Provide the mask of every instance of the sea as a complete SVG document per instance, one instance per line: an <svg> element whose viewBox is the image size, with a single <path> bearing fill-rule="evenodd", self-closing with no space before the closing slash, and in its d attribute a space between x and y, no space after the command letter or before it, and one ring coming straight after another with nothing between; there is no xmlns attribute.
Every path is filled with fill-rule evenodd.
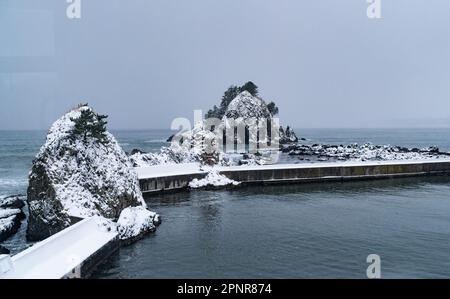
<svg viewBox="0 0 450 299"><path fill-rule="evenodd" d="M378 180L374 181L247 187L230 190L182 192L155 196L147 199L148 207L161 215L163 222L154 233L131 245L122 248L97 269L93 278L366 278L367 270L371 263L367 256L375 254L380 257L381 278L450 278L450 176ZM310 143L343 144L360 143L386 144L420 148L435 145L443 151L450 151L450 128L433 129L295 129L297 135ZM28 182L27 178L33 159L45 140L46 131L0 131L0 197L15 194L26 194ZM167 144L165 139L173 133L168 130L138 130L132 131L111 131L126 152L137 148L154 153ZM15 254L32 244L25 241L26 220L17 235L1 243ZM296 163L286 156L281 162Z"/></svg>

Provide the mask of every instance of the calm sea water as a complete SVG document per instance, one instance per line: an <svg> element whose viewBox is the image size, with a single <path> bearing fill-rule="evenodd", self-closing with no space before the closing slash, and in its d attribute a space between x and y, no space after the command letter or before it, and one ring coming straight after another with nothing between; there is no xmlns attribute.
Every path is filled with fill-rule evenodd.
<svg viewBox="0 0 450 299"><path fill-rule="evenodd" d="M238 277L247 278L318 277L339 277L364 278L367 266L366 256L373 253L381 256L382 276L388 278L450 277L450 177L432 177L373 181L242 188L230 191L197 191L157 196L147 200L149 207L163 216L163 223L155 233L130 246L121 248L120 252L109 259L94 275L99 278L117 277L138 278L190 277L207 278ZM299 136L308 138L309 142L342 144L368 142L415 147L437 145L443 150L450 150L450 129L396 130L297 130ZM44 141L45 132L0 132L0 195L26 192L28 173L32 159ZM113 133L125 149L141 148L147 151L155 151L162 146L170 131L119 131ZM28 245L23 241L25 224L21 232L3 244L16 252Z"/></svg>

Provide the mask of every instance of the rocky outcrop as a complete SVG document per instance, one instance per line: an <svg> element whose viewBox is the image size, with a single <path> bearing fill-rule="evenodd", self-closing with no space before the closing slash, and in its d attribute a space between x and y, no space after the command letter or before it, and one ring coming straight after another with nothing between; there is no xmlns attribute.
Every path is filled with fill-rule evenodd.
<svg viewBox="0 0 450 299"><path fill-rule="evenodd" d="M293 129L288 126L287 126L285 130L281 125L280 128L280 137L279 142L280 144L284 144L297 143L299 139L298 138L295 133Z"/></svg>
<svg viewBox="0 0 450 299"><path fill-rule="evenodd" d="M17 232L20 227L21 221L25 218L25 214L23 213L22 209L25 205L23 201L20 197L20 195L15 195L11 196L0 198L0 242L6 240Z"/></svg>
<svg viewBox="0 0 450 299"><path fill-rule="evenodd" d="M272 115L269 110L266 103L262 99L258 97L254 96L247 91L243 91L236 97L229 104L225 113L225 117L230 118L236 119L241 118L245 120L252 118L263 119L272 118Z"/></svg>
<svg viewBox="0 0 450 299"><path fill-rule="evenodd" d="M99 127L104 117L94 114L91 108L83 106L69 112L54 123L48 133L46 141L34 160L29 177L29 185L27 193L27 198L29 210L29 218L27 230L27 237L31 240L41 240L69 226L81 218L99 216L114 220L118 220L122 211L127 208L137 206L146 207L140 190L137 175L130 161L113 136L108 132L88 131Z"/></svg>
<svg viewBox="0 0 450 299"><path fill-rule="evenodd" d="M19 209L0 209L0 243L16 233L20 227L21 223L21 220L24 219L24 215L22 211Z"/></svg>
<svg viewBox="0 0 450 299"><path fill-rule="evenodd" d="M5 208L22 209L25 205L24 201L20 198L24 196L22 195L13 195L2 198L0 198L0 208Z"/></svg>
<svg viewBox="0 0 450 299"><path fill-rule="evenodd" d="M160 224L160 219L158 215L152 212L141 206L136 207L129 207L123 210L117 222L117 229L122 243L126 245L131 243L142 238L146 234L155 230L156 226Z"/></svg>
<svg viewBox="0 0 450 299"><path fill-rule="evenodd" d="M304 144L300 145L288 145L283 147L282 151L292 156L297 156L300 160L311 161L339 161L352 160L356 161L387 160L433 159L438 158L447 158L450 154L446 152L442 152L436 147L432 147L420 149L414 148L410 149L405 147L385 145L375 145L368 143L360 145L356 144L342 145L318 144L308 145Z"/></svg>

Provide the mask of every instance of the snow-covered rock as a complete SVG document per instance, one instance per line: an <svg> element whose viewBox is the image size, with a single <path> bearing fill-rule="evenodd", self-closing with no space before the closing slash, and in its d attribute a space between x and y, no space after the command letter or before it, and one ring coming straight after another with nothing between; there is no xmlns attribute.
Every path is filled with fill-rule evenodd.
<svg viewBox="0 0 450 299"><path fill-rule="evenodd" d="M159 152L153 153L141 153L137 152L129 157L134 167L144 167L156 165L178 164L181 163L189 163L196 162L200 161L200 157L198 156L197 152L184 149L178 145L173 145L169 147L162 147Z"/></svg>
<svg viewBox="0 0 450 299"><path fill-rule="evenodd" d="M114 137L107 131L103 139L74 135L75 120L80 118L83 110L93 110L85 105L67 113L54 123L48 132L47 139L34 160L29 177L29 185L27 195L29 210L29 218L27 232L27 237L32 240L39 240L47 237L69 226L80 218L95 216L100 216L110 219L117 220L125 208L136 206L146 206L141 193L137 175L130 161Z"/></svg>
<svg viewBox="0 0 450 299"><path fill-rule="evenodd" d="M225 117L234 119L241 118L246 119L255 118L262 119L271 118L272 116L268 108L266 103L260 98L253 96L247 91L243 91L234 99L229 104L225 113Z"/></svg>
<svg viewBox="0 0 450 299"><path fill-rule="evenodd" d="M243 91L234 98L227 107L225 114L221 120L203 120L195 123L193 129L170 136L171 146L162 148L158 153L143 153L135 150L130 159L135 167L142 167L158 165L200 162L209 165L217 164L227 166L245 164L264 164L273 159L264 159L263 155L255 155L257 151L260 153L278 151L279 131L279 124L272 116L265 102L247 91ZM267 126L272 126L272 146L268 148L268 141ZM238 132L236 139L238 146L237 153L241 157L237 157L234 151L234 133L236 127ZM227 149L223 148L223 141L224 131L227 138ZM247 158L243 158L242 154L250 154ZM252 144L246 148L246 144Z"/></svg>
<svg viewBox="0 0 450 299"><path fill-rule="evenodd" d="M160 151L155 153L142 153L137 151L132 155L130 157L134 167L143 167L156 165L175 164L185 163L204 162L209 158L208 154L212 157L218 159L218 142L216 134L210 131L205 129L203 123L200 122L195 125L193 129L182 133L178 136L176 136L177 141L173 140L172 144L168 147L162 147Z"/></svg>
<svg viewBox="0 0 450 299"><path fill-rule="evenodd" d="M403 147L387 145L374 145L370 143L366 143L361 145L355 144L343 145L329 145L325 144L301 145L292 145L284 147L282 150L292 156L298 156L302 159L324 161L344 160L359 161L364 161L377 160L381 161L386 160L416 160L431 159L448 158L449 154L450 153L440 152L437 147L433 147L422 149L411 149Z"/></svg>
<svg viewBox="0 0 450 299"><path fill-rule="evenodd" d="M4 210L0 211L0 242L4 241L5 240L17 232L21 224L21 219L23 218L23 214L21 214L21 210L15 209L11 209L7 210Z"/></svg>
<svg viewBox="0 0 450 299"><path fill-rule="evenodd" d="M19 209L23 208L25 204L24 203L21 197L24 197L21 195L11 195L13 196L8 196L0 198L0 208L12 208Z"/></svg>
<svg viewBox="0 0 450 299"><path fill-rule="evenodd" d="M293 129L288 126L287 126L285 130L281 125L280 128L280 144L298 143L298 138L295 133Z"/></svg>
<svg viewBox="0 0 450 299"><path fill-rule="evenodd" d="M220 174L217 170L212 169L208 173L206 177L201 179L194 179L189 183L189 187L194 189L198 188L213 187L220 187L229 185L233 185L235 186L239 184L239 182L230 179L225 176Z"/></svg>
<svg viewBox="0 0 450 299"><path fill-rule="evenodd" d="M16 233L21 225L21 221L26 217L22 210L24 203L19 195L14 195L0 198L0 242L10 237Z"/></svg>
<svg viewBox="0 0 450 299"><path fill-rule="evenodd" d="M140 238L147 233L155 230L155 225L159 225L159 215L146 209L144 206L140 206L138 207L129 207L125 209L121 212L120 216L117 222L117 230L118 230L120 239L129 242L133 241Z"/></svg>

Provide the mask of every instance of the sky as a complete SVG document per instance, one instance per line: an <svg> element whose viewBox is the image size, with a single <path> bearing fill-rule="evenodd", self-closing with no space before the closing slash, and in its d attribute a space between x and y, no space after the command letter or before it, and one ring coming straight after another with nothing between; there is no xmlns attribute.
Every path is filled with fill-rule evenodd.
<svg viewBox="0 0 450 299"><path fill-rule="evenodd" d="M205 111L219 103L223 92L232 84L238 85L250 80L258 85L263 99L276 102L280 111L280 123L298 128L434 127L450 127L450 40L448 30L450 26L450 0L382 0L381 19L368 19L366 11L369 4L364 0L135 0L81 0L81 19L69 19L66 14L68 3L64 0L0 0L0 130L46 129L61 115L80 102L87 102L99 113L109 115L109 129L169 129L173 119L179 117L193 118L195 108Z"/></svg>

